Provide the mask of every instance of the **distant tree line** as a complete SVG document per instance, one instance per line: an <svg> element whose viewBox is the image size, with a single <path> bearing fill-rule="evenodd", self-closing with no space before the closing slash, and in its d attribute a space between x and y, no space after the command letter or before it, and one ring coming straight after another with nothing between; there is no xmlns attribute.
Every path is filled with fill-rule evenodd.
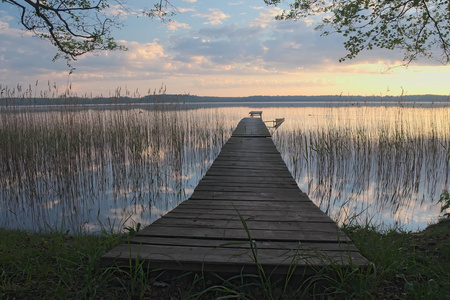
<svg viewBox="0 0 450 300"><path fill-rule="evenodd" d="M166 106L176 108L183 108L183 105L190 104L198 104L199 107L210 104L229 106L234 106L245 105L249 103L260 104L264 105L270 103L276 106L289 105L289 103L321 103L324 105L355 105L364 106L372 103L377 105L390 104L400 105L408 103L411 104L417 103L419 105L423 103L450 106L450 97L439 95L422 95L400 96L350 96L261 96L239 97L207 97L191 95L183 95L170 94L166 95L152 95L139 98L125 97L92 97L94 98L80 97L48 98L0 98L0 107L20 107L27 106L40 107L48 109L55 105L55 109L59 109L58 106L65 105L74 108L96 107L106 105L108 109L112 108L116 105L121 105L117 108L132 108L147 104L155 106Z"/></svg>

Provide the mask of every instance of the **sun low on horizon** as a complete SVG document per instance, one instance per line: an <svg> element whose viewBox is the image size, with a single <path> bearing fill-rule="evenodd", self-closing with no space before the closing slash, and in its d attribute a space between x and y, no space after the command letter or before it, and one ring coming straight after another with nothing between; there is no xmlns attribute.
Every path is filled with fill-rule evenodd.
<svg viewBox="0 0 450 300"><path fill-rule="evenodd" d="M34 86L37 81L36 89L45 88L47 82L63 90L70 86L71 92L80 95L106 96L114 94L119 89L133 95L145 96L164 87L167 94L188 94L202 96L242 97L257 95L279 96L288 95L332 95L387 96L432 94L437 95L450 95L450 68L430 59L420 59L406 67L402 66L403 54L396 50L391 51L375 49L363 52L352 60L338 61L347 54L343 46L344 39L339 35L322 36L311 23L303 20L293 21L278 21L274 18L282 12L280 7L266 6L262 0L240 1L218 1L212 2L204 0L178 0L171 3L177 7L177 13L170 22L160 22L137 16L137 11L146 4L142 1L133 2L130 10L119 15L125 27L112 33L119 43L127 47L129 51L100 52L85 55L73 62L73 69L69 68L63 60L52 61L56 51L50 43L32 36L18 25L19 14L15 8L5 3L0 4L0 83L2 87Z"/></svg>

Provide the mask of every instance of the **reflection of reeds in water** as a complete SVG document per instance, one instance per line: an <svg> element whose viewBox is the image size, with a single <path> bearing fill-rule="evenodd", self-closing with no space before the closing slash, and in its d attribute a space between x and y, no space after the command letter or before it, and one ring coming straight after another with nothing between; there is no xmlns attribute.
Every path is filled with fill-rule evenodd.
<svg viewBox="0 0 450 300"><path fill-rule="evenodd" d="M213 109L179 110L176 106L165 103L163 95L153 95L153 105L135 110L132 105L115 106L123 93L119 88L112 98L112 105L89 109L85 106L53 107L49 110L34 107L36 94L29 87L26 91L5 89L0 86L0 166L0 226L37 229L52 228L78 230L98 230L99 222L116 230L124 226L134 227L137 223L148 224L189 196L198 181L202 177L239 120L254 108L241 107ZM410 224L412 230L423 227L439 214L439 206L433 203L448 186L450 151L450 118L447 108L365 107L304 107L300 108L257 108L264 111L264 121L282 117L286 120L275 132L274 141L299 185L315 203L340 223L353 221L391 224L397 222ZM19 95L23 96L22 104L29 104L32 108L4 105ZM38 97L55 97L55 91L50 87ZM70 104L70 91L65 94Z"/></svg>
<svg viewBox="0 0 450 300"><path fill-rule="evenodd" d="M450 119L447 108L411 108L360 107L356 108L315 108L312 114L287 117L287 122L276 132L274 139L284 158L300 185L321 208L339 222L348 222L352 219L359 222L374 221L378 223L384 222L415 223L418 227L420 222L425 223L438 215L438 206L434 208L432 203L448 185L450 150ZM425 201L428 205L428 219L415 218L416 210L422 210L421 206ZM386 208L390 208L392 217L385 213Z"/></svg>
<svg viewBox="0 0 450 300"><path fill-rule="evenodd" d="M51 229L79 231L99 230L99 224L117 230L125 226L134 226L138 223L148 224L187 197L216 156L221 146L230 135L232 128L225 125L224 117L217 109L177 110L157 99L156 103L147 109L115 109L107 107L102 109L88 109L82 106L61 108L48 111L36 111L32 108L14 107L2 108L0 112L0 200L1 226L32 229Z"/></svg>

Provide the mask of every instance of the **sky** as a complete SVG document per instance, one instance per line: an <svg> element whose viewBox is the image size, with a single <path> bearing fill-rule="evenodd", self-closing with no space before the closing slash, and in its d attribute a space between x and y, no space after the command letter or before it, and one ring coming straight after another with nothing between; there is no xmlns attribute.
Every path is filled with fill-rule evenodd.
<svg viewBox="0 0 450 300"><path fill-rule="evenodd" d="M18 23L19 12L12 6L0 2L0 86L11 89L19 85L24 88L31 86L34 91L56 85L59 92L69 87L72 93L79 95L108 96L118 92L141 97L158 90L163 86L167 94L188 94L202 96L220 96L229 97L263 95L337 95L386 96L431 94L450 95L450 68L432 60L422 59L406 67L399 67L403 56L401 52L376 49L364 52L355 59L340 63L339 59L346 55L342 37L337 34L322 37L319 31L314 30L316 24L314 19L291 21L278 21L274 19L287 6L275 7L265 5L263 0L230 1L218 0L171 0L178 11L171 21L166 23L139 16L140 8L151 8L151 0L129 0L127 12L116 6L111 7L111 13L121 11L120 18L125 27L114 31L114 36L119 43L127 47L128 51L101 52L85 55L72 63L76 70L71 74L64 60L51 61L57 50L48 42L40 39L23 30Z"/></svg>

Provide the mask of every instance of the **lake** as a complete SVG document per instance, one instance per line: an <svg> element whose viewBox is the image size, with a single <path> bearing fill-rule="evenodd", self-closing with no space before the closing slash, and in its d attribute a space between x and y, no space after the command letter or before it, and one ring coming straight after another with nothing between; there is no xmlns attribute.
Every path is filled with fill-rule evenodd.
<svg viewBox="0 0 450 300"><path fill-rule="evenodd" d="M271 129L274 142L301 190L307 193L314 203L340 224L370 224L384 228L397 226L407 230L417 230L438 219L440 206L437 202L441 193L449 188L448 178L450 173L450 119L448 105L400 105L394 103L373 105L337 103L305 104L300 105L271 103L244 105L230 105L193 103L189 107L158 105L128 105L124 107L53 107L49 109L26 107L0 108L0 227L39 231L55 230L60 231L97 233L102 231L115 232L150 224L190 196L198 182L206 172L239 121L255 108L263 111L263 120L268 121L278 118L285 118L285 122L277 129Z"/></svg>

